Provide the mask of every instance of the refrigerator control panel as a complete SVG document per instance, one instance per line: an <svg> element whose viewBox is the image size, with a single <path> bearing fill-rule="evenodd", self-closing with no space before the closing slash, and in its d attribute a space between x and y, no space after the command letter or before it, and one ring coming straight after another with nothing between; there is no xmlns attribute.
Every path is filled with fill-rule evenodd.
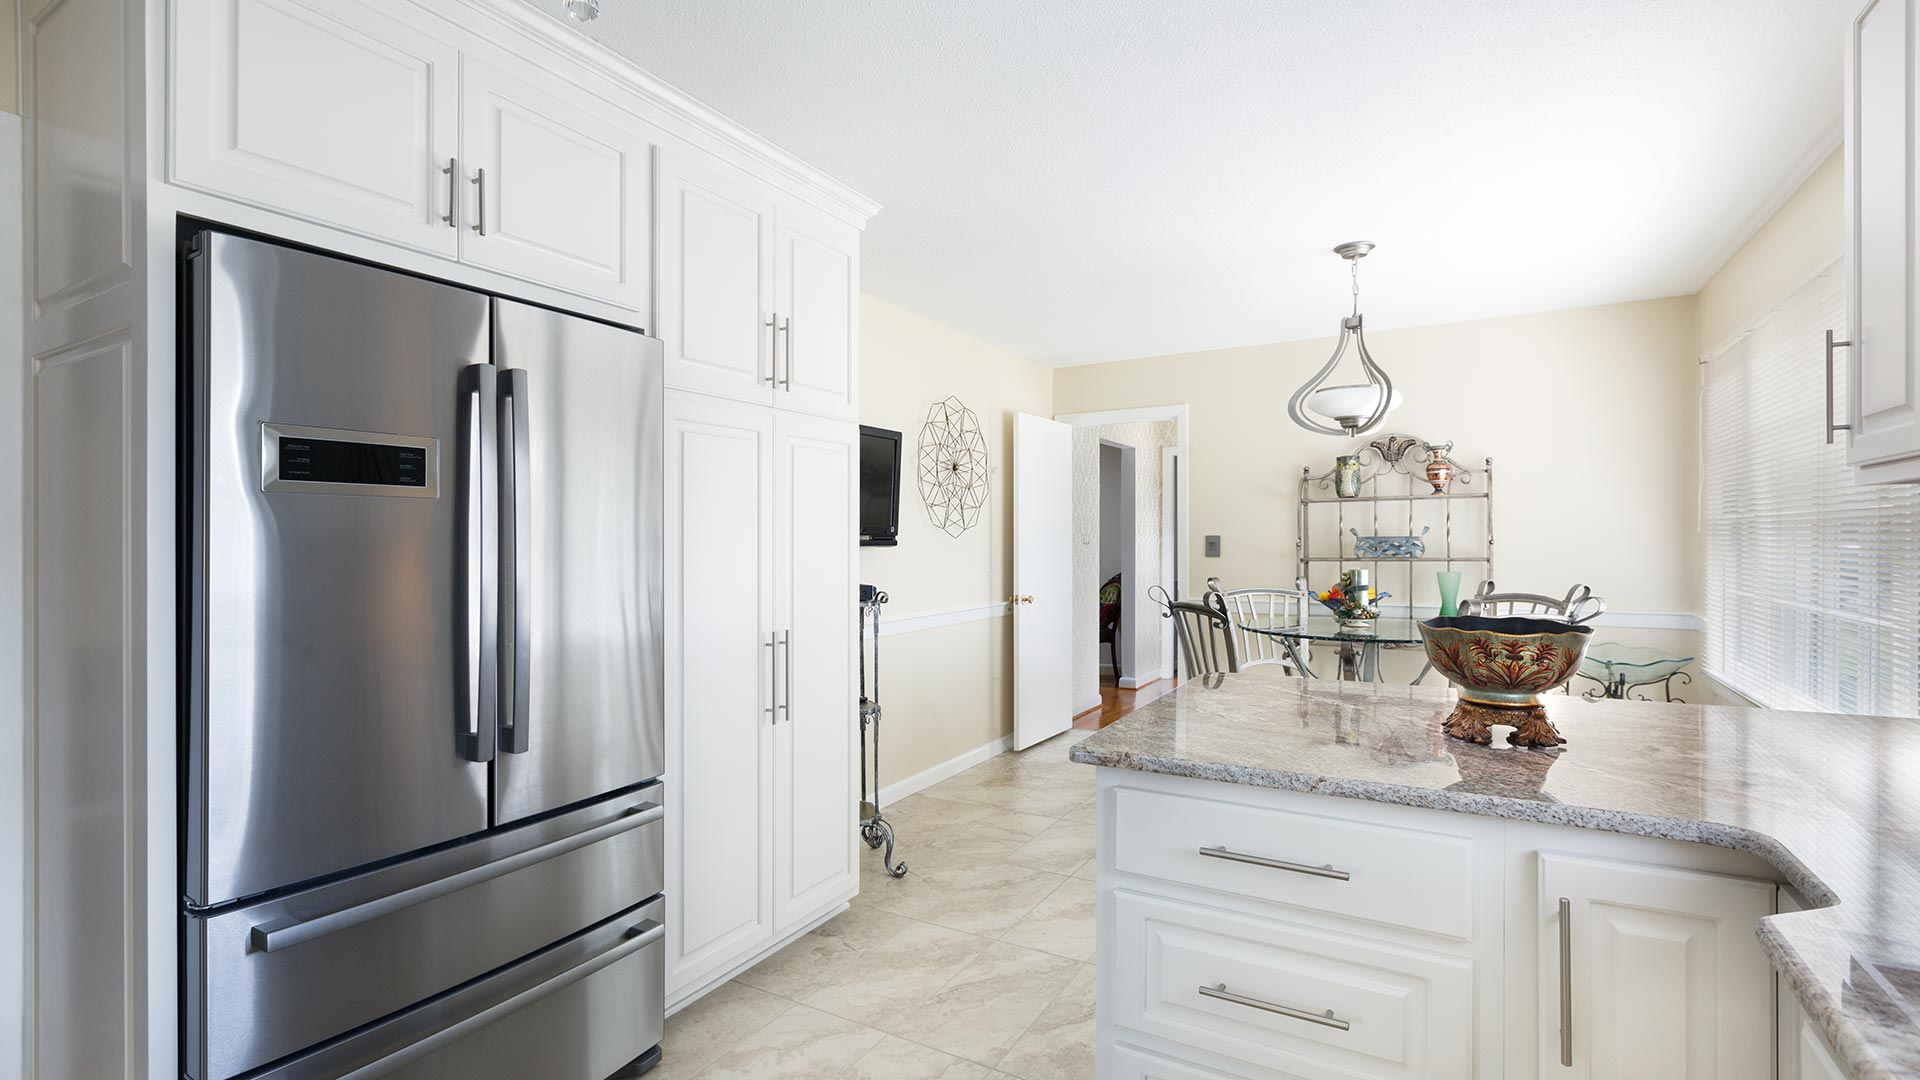
<svg viewBox="0 0 1920 1080"><path fill-rule="evenodd" d="M262 490L267 492L435 497L438 493L438 441L434 438L262 423Z"/></svg>

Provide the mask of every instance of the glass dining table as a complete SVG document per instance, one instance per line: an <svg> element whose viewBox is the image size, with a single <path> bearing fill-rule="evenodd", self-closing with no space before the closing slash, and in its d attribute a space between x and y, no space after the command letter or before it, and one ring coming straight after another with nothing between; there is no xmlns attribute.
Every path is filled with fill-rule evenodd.
<svg viewBox="0 0 1920 1080"><path fill-rule="evenodd" d="M1417 619L1378 617L1366 629L1348 629L1331 616L1309 614L1304 621L1251 618L1238 623L1242 631L1270 636L1277 640L1296 669L1306 677L1315 677L1304 660L1301 643L1317 641L1336 644L1338 651L1337 678L1344 681L1381 682L1380 652L1384 646L1420 645L1422 641Z"/></svg>

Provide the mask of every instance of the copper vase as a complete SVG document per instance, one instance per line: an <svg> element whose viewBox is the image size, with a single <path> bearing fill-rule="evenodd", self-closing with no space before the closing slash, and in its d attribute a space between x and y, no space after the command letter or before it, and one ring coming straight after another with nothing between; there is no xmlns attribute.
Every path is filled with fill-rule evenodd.
<svg viewBox="0 0 1920 1080"><path fill-rule="evenodd" d="M1453 476L1453 466L1446 458L1444 449L1434 448L1429 451L1429 458L1425 468L1425 477L1431 486L1434 494L1444 493Z"/></svg>

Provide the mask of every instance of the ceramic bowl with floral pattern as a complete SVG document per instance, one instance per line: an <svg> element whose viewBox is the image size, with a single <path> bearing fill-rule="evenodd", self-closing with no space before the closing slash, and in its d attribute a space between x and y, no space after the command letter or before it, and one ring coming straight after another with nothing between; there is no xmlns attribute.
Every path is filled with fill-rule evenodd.
<svg viewBox="0 0 1920 1080"><path fill-rule="evenodd" d="M1576 673L1593 631L1591 626L1571 624L1562 620L1522 617L1457 616L1426 619L1419 624L1427 656L1439 672L1459 687L1461 699L1494 707L1519 708L1538 704L1538 695L1564 684Z"/></svg>

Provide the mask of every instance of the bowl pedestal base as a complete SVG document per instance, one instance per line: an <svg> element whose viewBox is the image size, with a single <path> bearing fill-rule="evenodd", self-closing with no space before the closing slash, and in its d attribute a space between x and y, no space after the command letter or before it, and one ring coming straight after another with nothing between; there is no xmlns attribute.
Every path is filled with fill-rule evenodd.
<svg viewBox="0 0 1920 1080"><path fill-rule="evenodd" d="M1460 699L1445 722L1444 731L1447 736L1484 745L1492 742L1491 727L1495 725L1511 725L1514 729L1507 737L1510 744L1523 747L1558 747L1566 742L1548 716L1545 706L1539 704L1495 706Z"/></svg>

